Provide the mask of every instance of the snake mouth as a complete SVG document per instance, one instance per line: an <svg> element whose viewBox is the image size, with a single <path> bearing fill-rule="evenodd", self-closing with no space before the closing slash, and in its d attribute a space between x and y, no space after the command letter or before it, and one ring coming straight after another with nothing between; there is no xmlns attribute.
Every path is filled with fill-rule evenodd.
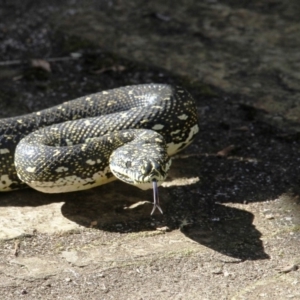
<svg viewBox="0 0 300 300"><path fill-rule="evenodd" d="M135 181L132 178L129 174L118 172L120 171L115 170L111 170L115 177L124 182L130 184L134 184Z"/></svg>
<svg viewBox="0 0 300 300"><path fill-rule="evenodd" d="M158 186L163 182L165 178L160 176L154 176L156 177L150 176L140 176L136 178L130 173L121 172L116 170L111 170L115 177L124 182L135 186L143 190L154 188L153 183L154 182L156 182L157 187Z"/></svg>

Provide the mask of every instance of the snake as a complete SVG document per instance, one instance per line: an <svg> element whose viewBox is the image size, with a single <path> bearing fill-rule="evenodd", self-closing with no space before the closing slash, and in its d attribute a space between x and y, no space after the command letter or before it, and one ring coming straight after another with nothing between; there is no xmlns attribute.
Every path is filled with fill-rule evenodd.
<svg viewBox="0 0 300 300"><path fill-rule="evenodd" d="M84 190L108 183L117 178L127 183L143 189L153 188L154 206L152 212L157 208L162 212L159 203L157 187L165 180L171 165L171 157L191 144L199 130L196 103L191 94L181 87L168 84L149 83L149 84L130 85L103 91L85 96L39 111L19 116L0 119L0 191L11 191L23 188L28 186L44 193L60 193Z"/></svg>

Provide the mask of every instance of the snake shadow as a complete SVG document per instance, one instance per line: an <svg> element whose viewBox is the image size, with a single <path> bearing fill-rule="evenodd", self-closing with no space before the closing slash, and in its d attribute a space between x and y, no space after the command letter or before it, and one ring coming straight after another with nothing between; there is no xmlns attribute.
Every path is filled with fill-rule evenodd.
<svg viewBox="0 0 300 300"><path fill-rule="evenodd" d="M214 181L210 185L196 179L202 177L199 166L201 162L203 170L217 158L208 158L196 157L194 158L182 159L174 160L173 168L167 182L168 187L160 187L161 206L165 214L161 215L157 210L151 217L152 203L152 190L144 191L117 181L86 191L62 194L45 194L29 189L8 193L0 194L0 206L30 206L35 207L58 202L64 203L61 207L61 212L64 217L84 227L114 232L126 233L131 232L151 231L165 227L170 230L176 230L180 229L185 236L198 243L225 255L244 260L253 260L270 258L265 252L261 238L261 234L253 224L254 215L248 211L216 203L213 189ZM239 202L243 198L242 194L237 198ZM225 181L221 188L227 189ZM180 181L184 173L187 178Z"/></svg>
<svg viewBox="0 0 300 300"><path fill-rule="evenodd" d="M214 208L213 217L208 218L204 217L202 213L194 214L193 218L194 222L191 222L181 228L181 232L187 237L198 243L225 255L243 260L255 260L270 259L269 255L265 251L261 237L262 235L253 224L254 216L252 213L239 209L216 204Z"/></svg>
<svg viewBox="0 0 300 300"><path fill-rule="evenodd" d="M170 189L160 189L160 194L165 200L162 205L165 213L162 215L157 212L151 217L150 213L152 206L150 202L142 201L135 203L128 202L128 198L118 193L114 193L115 200L109 203L100 201L101 195L96 203L92 198L85 198L85 201L67 201L62 207L62 211L63 215L74 222L87 227L94 227L103 230L124 233L131 232L152 231L158 228L166 227L172 230L180 229L183 234L190 239L198 243L225 255L244 260L250 260L267 259L270 257L265 252L261 238L261 234L253 224L254 215L247 211L218 204L212 205L202 204L193 205L193 209L177 210L170 201ZM129 188L132 198L140 193L133 188ZM116 183L115 185L119 190L126 189L126 185ZM133 207L129 208L131 204Z"/></svg>
<svg viewBox="0 0 300 300"><path fill-rule="evenodd" d="M93 227L102 230L122 233L148 231L152 231L162 228L168 228L168 230L176 230L180 228L181 232L188 238L198 243L225 255L243 260L253 260L268 259L269 255L265 253L263 244L261 238L261 234L253 224L254 215L247 211L240 209L230 207L220 204L208 205L200 202L192 208L188 208L183 210L178 210L175 204L171 202L172 192L173 188L160 188L160 196L166 200L161 204L165 214L161 215L158 211L151 217L152 204L146 200L137 202L131 202L140 192L140 191L117 182L115 185L119 191L127 188L131 195L131 201L124 195L117 193L114 194L115 200L108 204L104 201L96 201L91 198L87 198L83 201L67 201L62 207L62 214L67 218L74 222L87 227ZM110 197L106 195L104 199ZM145 193L150 197L149 193ZM188 189L191 187L184 187Z"/></svg>
<svg viewBox="0 0 300 300"><path fill-rule="evenodd" d="M171 186L160 188L161 205L165 213L161 215L157 210L151 217L152 203L152 191L143 191L118 181L100 187L96 189L84 192L84 199L66 201L61 209L64 216L72 221L84 226L97 228L101 230L124 233L132 232L151 231L163 228L170 230L180 230L188 238L198 243L225 255L244 260L251 260L268 259L269 255L265 253L261 238L261 234L253 224L254 215L248 211L216 203L213 199L202 198L198 193L199 181L188 185L189 180L178 181L178 173L181 169L179 161L175 166L175 171L171 172L168 182ZM190 179L195 177L198 173L197 169L184 170ZM172 182L176 182L177 186L172 186Z"/></svg>

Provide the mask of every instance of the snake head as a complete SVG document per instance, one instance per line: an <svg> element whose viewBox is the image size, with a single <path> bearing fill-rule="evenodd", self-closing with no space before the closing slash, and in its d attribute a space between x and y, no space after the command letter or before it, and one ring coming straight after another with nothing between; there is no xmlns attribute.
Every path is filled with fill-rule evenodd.
<svg viewBox="0 0 300 300"><path fill-rule="evenodd" d="M137 135L134 140L116 149L110 157L110 168L112 173L119 179L124 182L138 187L142 189L148 189L153 188L153 182L155 181L158 185L164 181L168 173L171 164L171 160L167 153L165 141L161 135L155 132L148 130L142 130L142 133Z"/></svg>

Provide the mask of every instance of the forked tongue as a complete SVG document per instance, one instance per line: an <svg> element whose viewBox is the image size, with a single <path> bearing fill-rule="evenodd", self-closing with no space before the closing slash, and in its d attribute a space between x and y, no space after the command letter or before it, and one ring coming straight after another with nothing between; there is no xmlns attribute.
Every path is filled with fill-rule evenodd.
<svg viewBox="0 0 300 300"><path fill-rule="evenodd" d="M155 180L153 180L153 208L150 215L152 215L156 209L157 208L161 213L162 215L163 213L163 212L159 204L159 200L158 191L157 181Z"/></svg>

